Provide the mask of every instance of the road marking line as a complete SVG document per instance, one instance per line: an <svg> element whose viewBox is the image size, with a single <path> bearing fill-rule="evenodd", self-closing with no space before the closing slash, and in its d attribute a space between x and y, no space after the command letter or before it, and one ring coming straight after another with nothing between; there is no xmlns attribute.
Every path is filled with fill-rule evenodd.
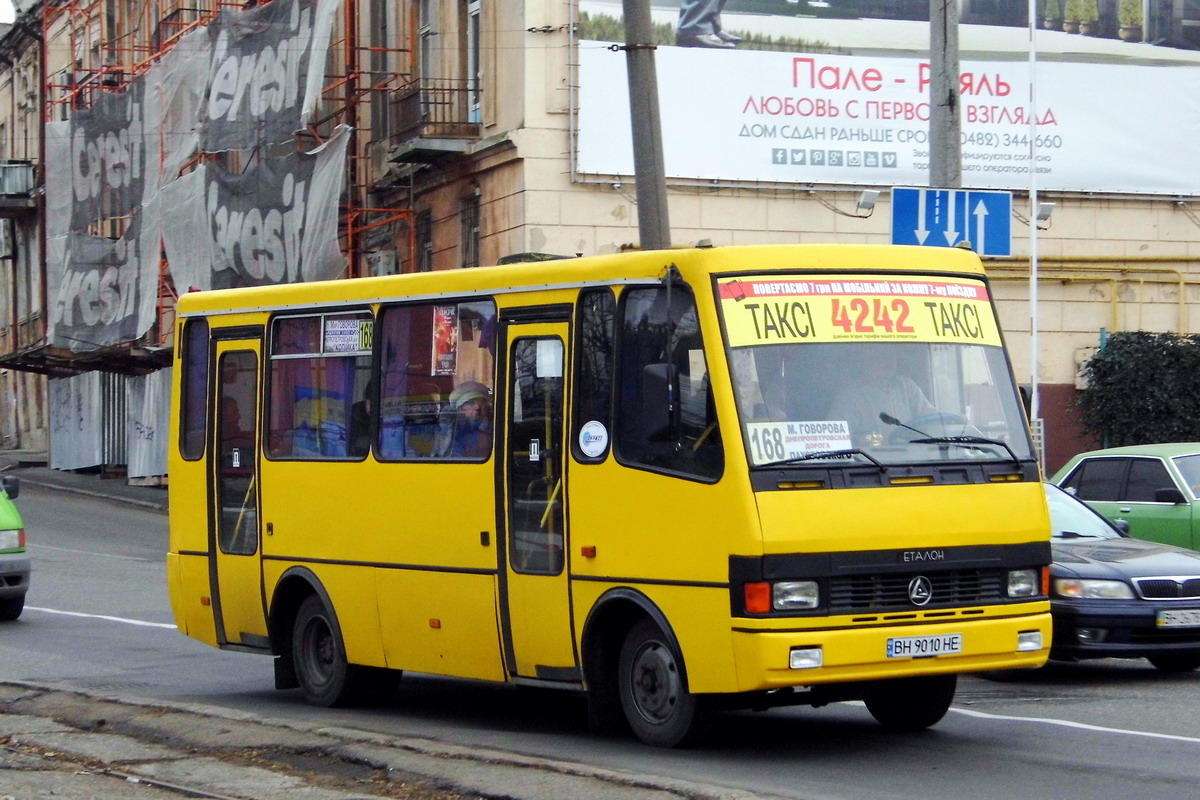
<svg viewBox="0 0 1200 800"><path fill-rule="evenodd" d="M99 552L95 552L70 548L62 548L39 543L35 543L27 545L28 550L42 549L74 554L134 561L147 563L156 562L159 560L154 559Z"/></svg>
<svg viewBox="0 0 1200 800"><path fill-rule="evenodd" d="M92 614L26 606L25 611L31 610L46 613L77 617L100 619L128 624L138 626L173 629L177 629L175 624L161 623L156 623L104 615Z"/></svg>
<svg viewBox="0 0 1200 800"><path fill-rule="evenodd" d="M993 714L979 711L951 707L950 711L965 715L983 719L1024 722L1039 723L1098 732L1121 734L1150 738L1195 743L1200 743L1200 738L1176 735L1107 727L1056 719Z"/></svg>

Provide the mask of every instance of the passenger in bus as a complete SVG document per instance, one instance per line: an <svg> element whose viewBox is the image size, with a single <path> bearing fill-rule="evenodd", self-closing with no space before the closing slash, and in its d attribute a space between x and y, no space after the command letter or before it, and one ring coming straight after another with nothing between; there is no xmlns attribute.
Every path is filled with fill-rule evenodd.
<svg viewBox="0 0 1200 800"><path fill-rule="evenodd" d="M362 399L354 403L351 409L350 426L350 456L364 456L370 451L370 424L373 400L375 393L375 380L372 378L367 381Z"/></svg>
<svg viewBox="0 0 1200 800"><path fill-rule="evenodd" d="M455 413L452 429L449 456L454 457L481 457L489 454L492 440L492 418L489 391L487 387L477 381L468 381L455 388L451 393L449 399L451 406Z"/></svg>
<svg viewBox="0 0 1200 800"><path fill-rule="evenodd" d="M254 461L254 430L244 423L238 402L233 396L224 395L221 402L220 436L222 467L224 476L247 475L252 474Z"/></svg>
<svg viewBox="0 0 1200 800"><path fill-rule="evenodd" d="M927 398L916 382L906 375L898 374L896 353L885 345L860 345L855 358L847 359L848 376L834 397L828 416L830 420L845 420L849 425L850 433L856 447L866 444L878 446L886 440L894 423L885 423L881 418L881 414L902 422L908 422L929 415L938 414L938 410Z"/></svg>

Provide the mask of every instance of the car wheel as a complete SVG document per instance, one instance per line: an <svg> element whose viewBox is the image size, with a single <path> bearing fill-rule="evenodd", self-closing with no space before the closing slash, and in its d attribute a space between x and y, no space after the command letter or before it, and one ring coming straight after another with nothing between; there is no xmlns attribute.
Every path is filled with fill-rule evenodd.
<svg viewBox="0 0 1200 800"><path fill-rule="evenodd" d="M930 727L942 719L949 709L955 695L957 675L935 675L882 681L865 699L866 708L878 722L886 728L897 731L916 731Z"/></svg>
<svg viewBox="0 0 1200 800"><path fill-rule="evenodd" d="M1162 672L1175 673L1189 672L1200 668L1200 653L1169 653L1149 657L1148 659L1153 666Z"/></svg>
<svg viewBox="0 0 1200 800"><path fill-rule="evenodd" d="M693 694L687 690L682 658L670 640L655 623L644 618L628 632L621 649L618 668L618 682L621 705L630 728L641 741L652 746L673 747L694 744L703 738L711 725L714 710L711 697Z"/></svg>
<svg viewBox="0 0 1200 800"><path fill-rule="evenodd" d="M23 610L25 599L25 594L17 597L0 600L0 620L6 621L10 621L18 619Z"/></svg>

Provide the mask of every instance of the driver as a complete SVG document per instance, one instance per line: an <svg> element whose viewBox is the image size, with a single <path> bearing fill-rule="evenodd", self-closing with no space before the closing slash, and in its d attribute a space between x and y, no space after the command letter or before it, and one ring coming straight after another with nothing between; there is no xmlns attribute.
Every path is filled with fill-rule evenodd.
<svg viewBox="0 0 1200 800"><path fill-rule="evenodd" d="M909 377L897 374L896 353L885 346L871 345L862 348L860 357L846 363L847 371L857 370L834 396L829 415L830 419L845 420L848 424L855 446L883 444L893 427L882 421L881 413L895 418L900 422L909 422L924 416L938 413L938 409L928 400L918 385Z"/></svg>

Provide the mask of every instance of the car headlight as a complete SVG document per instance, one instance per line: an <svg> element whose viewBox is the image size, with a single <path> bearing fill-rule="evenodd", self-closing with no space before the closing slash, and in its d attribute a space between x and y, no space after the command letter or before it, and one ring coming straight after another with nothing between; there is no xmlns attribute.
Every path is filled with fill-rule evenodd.
<svg viewBox="0 0 1200 800"><path fill-rule="evenodd" d="M786 581L774 583L772 587L772 605L775 610L783 611L816 609L819 604L819 593L818 584L814 581Z"/></svg>
<svg viewBox="0 0 1200 800"><path fill-rule="evenodd" d="M1039 595L1039 571L1034 569L1009 570L1007 592L1009 597L1033 597Z"/></svg>
<svg viewBox="0 0 1200 800"><path fill-rule="evenodd" d="M13 550L25 547L25 533L23 529L13 529L11 530L0 530L0 550Z"/></svg>
<svg viewBox="0 0 1200 800"><path fill-rule="evenodd" d="M1055 594L1062 597L1085 599L1133 599L1134 595L1130 586L1122 581L1110 580L1063 578L1056 578L1053 582Z"/></svg>

